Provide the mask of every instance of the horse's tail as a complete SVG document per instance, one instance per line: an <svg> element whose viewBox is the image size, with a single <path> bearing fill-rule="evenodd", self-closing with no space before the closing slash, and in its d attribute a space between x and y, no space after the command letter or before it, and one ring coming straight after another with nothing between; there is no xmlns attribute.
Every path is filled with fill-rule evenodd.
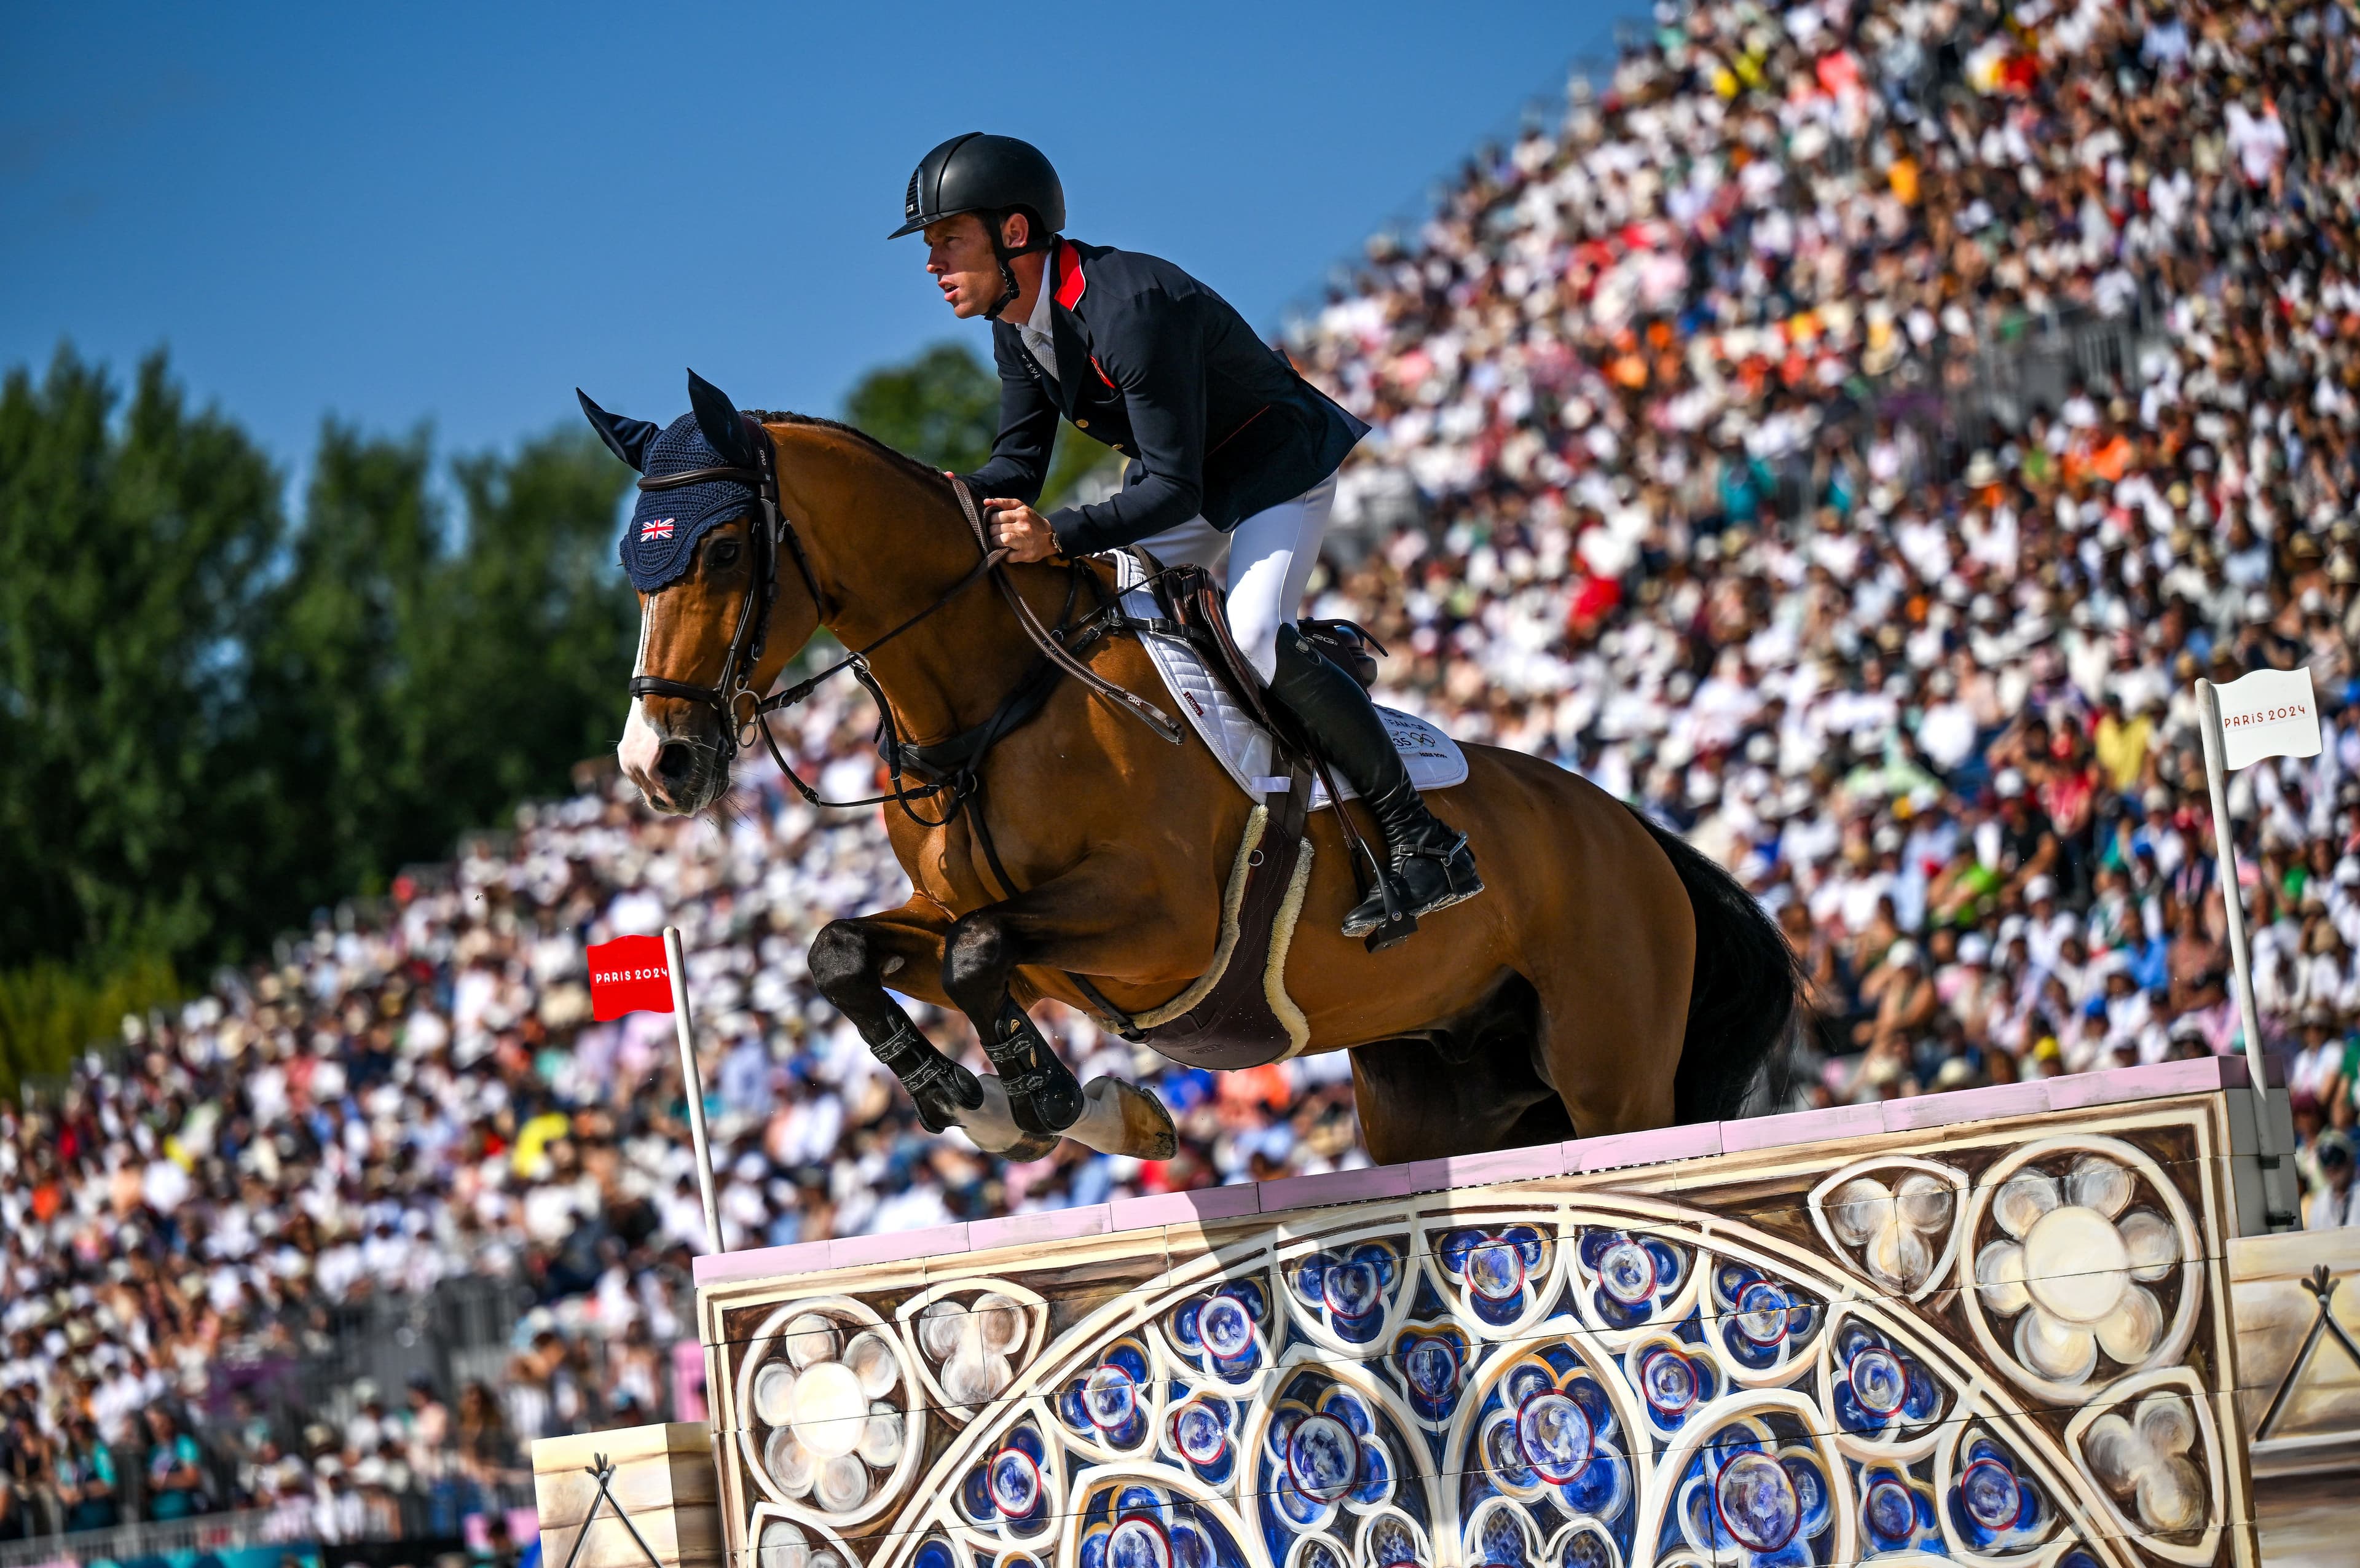
<svg viewBox="0 0 2360 1568"><path fill-rule="evenodd" d="M1670 859L1690 899L1696 925L1697 947L1688 1016L1674 1086L1676 1121L1682 1123L1731 1118L1742 1114L1750 1092L1776 1051L1787 1042L1802 990L1799 965L1781 930L1741 883L1681 837L1634 811Z"/></svg>

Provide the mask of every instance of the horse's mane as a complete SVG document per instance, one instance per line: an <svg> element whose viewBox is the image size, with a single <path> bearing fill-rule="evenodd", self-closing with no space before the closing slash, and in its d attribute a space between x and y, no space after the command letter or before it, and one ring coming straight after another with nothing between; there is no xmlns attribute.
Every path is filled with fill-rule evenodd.
<svg viewBox="0 0 2360 1568"><path fill-rule="evenodd" d="M936 484L946 484L945 477L942 471L899 451L878 438L854 426L832 419L781 410L751 409L747 412L760 423L807 426L849 435L911 475Z"/></svg>

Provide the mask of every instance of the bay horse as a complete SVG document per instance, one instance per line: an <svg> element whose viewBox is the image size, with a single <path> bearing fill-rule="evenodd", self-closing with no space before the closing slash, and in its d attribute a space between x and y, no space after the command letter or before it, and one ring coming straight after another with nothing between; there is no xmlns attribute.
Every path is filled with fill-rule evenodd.
<svg viewBox="0 0 2360 1568"><path fill-rule="evenodd" d="M1467 780L1436 795L1437 811L1470 839L1488 886L1486 894L1428 918L1408 946L1373 954L1339 927L1360 890L1332 807L1309 818L1309 880L1283 973L1315 1052L1348 1049L1364 1146L1381 1163L1468 1153L1734 1115L1797 1006L1797 966L1781 932L1737 882L1694 849L1573 773L1514 750L1469 744ZM1030 1027L1025 1009L1044 997L1097 1016L1156 1008L1205 975L1220 940L1225 887L1254 804L1194 733L1159 734L1103 687L1055 674L1034 713L989 742L967 810L885 810L889 839L912 889L900 908L830 922L809 953L813 981L901 1076L933 1131L958 1124L984 1149L1032 1159L1066 1135L1104 1152L1168 1158L1173 1125L1153 1094L1109 1078L1092 1083L1080 1118L1044 1127L991 1075L968 1076L920 1035L887 989L963 1012L988 1044ZM1040 675L1045 643L1023 630L1018 600L1043 625L1070 610L1078 570L1109 580L1108 563L1002 565L979 535L953 481L844 424L790 414L745 415L691 374L695 421L725 466L642 481L643 490L727 473L748 481L747 511L709 528L677 579L641 596L642 636L620 763L655 811L694 814L726 794L738 731L809 687L761 700L821 628L862 656L848 661L879 701L887 740L956 737L986 724L1019 684ZM1087 648L1088 679L1161 699L1162 677L1136 638L1121 635ZM639 468L654 426L606 414L584 397L585 408L611 447ZM989 572L1006 596L971 586Z"/></svg>

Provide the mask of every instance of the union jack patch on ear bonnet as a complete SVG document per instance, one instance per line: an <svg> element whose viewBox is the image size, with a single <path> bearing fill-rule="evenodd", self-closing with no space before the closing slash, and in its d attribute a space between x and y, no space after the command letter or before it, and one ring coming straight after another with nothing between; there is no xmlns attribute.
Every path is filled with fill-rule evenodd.
<svg viewBox="0 0 2360 1568"><path fill-rule="evenodd" d="M759 500L752 485L727 480L715 480L677 489L641 493L620 545L620 561L635 589L653 593L685 574L698 540L716 525L756 513ZM646 444L646 474L651 478L698 468L727 465L729 461L709 443L693 413L683 415Z"/></svg>

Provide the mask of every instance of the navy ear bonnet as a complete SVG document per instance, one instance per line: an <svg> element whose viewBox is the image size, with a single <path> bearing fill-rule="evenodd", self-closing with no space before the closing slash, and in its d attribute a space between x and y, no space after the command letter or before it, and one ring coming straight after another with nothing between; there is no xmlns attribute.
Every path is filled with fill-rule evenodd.
<svg viewBox="0 0 2360 1568"><path fill-rule="evenodd" d="M723 478L674 489L641 492L621 542L620 561L634 587L644 593L656 591L687 572L697 540L714 526L757 512L760 502L754 486ZM645 474L650 478L700 468L730 465L737 460L716 450L700 429L695 414L684 414L645 443Z"/></svg>

